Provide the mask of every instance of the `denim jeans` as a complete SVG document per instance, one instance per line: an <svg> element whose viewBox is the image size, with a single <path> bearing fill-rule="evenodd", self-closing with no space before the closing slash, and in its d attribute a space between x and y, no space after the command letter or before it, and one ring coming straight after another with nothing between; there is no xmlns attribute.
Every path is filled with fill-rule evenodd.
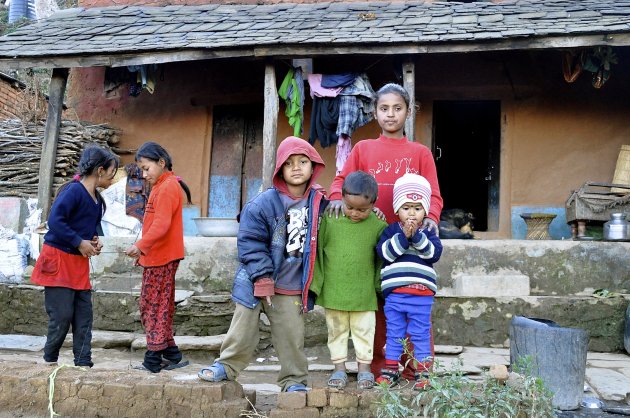
<svg viewBox="0 0 630 418"><path fill-rule="evenodd" d="M72 326L74 365L92 367L91 348L93 315L91 294L91 290L78 290L62 287L45 287L44 294L46 311L49 318L47 339L44 349L44 360L50 362L57 362L60 350L71 325Z"/></svg>

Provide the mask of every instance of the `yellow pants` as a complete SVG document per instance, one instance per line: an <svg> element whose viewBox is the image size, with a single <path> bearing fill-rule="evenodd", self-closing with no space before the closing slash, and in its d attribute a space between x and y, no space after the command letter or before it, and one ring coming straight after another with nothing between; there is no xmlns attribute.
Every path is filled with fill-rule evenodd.
<svg viewBox="0 0 630 418"><path fill-rule="evenodd" d="M363 311L357 312L326 309L325 314L328 332L328 346L330 353L332 362L335 364L347 361L348 355L348 341L351 334L355 351L357 363L371 364L373 356L373 348L375 328L375 311Z"/></svg>

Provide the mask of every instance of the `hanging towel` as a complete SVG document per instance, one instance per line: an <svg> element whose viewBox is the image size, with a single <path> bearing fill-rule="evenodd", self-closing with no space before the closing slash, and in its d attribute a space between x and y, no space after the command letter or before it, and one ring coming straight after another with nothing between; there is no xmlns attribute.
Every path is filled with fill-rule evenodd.
<svg viewBox="0 0 630 418"><path fill-rule="evenodd" d="M307 78L309 85L311 98L318 97L336 97L343 88L344 87L330 88L322 88L321 83L323 74L308 74Z"/></svg>
<svg viewBox="0 0 630 418"><path fill-rule="evenodd" d="M339 136L336 148L336 174L338 174L342 171L343 167L349 156L352 149L351 137L344 135Z"/></svg>
<svg viewBox="0 0 630 418"><path fill-rule="evenodd" d="M279 96L285 101L285 115L287 116L289 125L294 128L294 136L301 137L303 132L303 117L304 91L302 71L300 67L289 69L278 91Z"/></svg>

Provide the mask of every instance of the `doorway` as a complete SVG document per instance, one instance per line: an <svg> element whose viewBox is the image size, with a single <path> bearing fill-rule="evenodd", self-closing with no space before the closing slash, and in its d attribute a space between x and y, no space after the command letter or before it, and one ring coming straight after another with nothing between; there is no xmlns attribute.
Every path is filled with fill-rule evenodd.
<svg viewBox="0 0 630 418"><path fill-rule="evenodd" d="M209 189L208 216L213 217L235 219L245 203L257 195L262 184L262 148L263 104L250 105L214 106L213 111L213 126Z"/></svg>
<svg viewBox="0 0 630 418"><path fill-rule="evenodd" d="M435 101L433 107L433 147L441 193L444 201L444 209L462 209L473 214L475 231L497 231L499 223L500 149L500 101Z"/></svg>

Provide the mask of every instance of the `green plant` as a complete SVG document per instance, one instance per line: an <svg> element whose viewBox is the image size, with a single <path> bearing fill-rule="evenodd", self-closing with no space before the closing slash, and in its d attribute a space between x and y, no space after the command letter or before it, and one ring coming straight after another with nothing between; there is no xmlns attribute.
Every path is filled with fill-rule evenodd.
<svg viewBox="0 0 630 418"><path fill-rule="evenodd" d="M454 418L555 418L555 412L551 403L552 395L545 387L541 379L533 375L531 358L523 358L514 368L517 384L504 384L489 376L483 382L477 383L467 378L462 369L463 363L458 360L449 370L437 371L443 369L437 360L429 377L430 389L424 392L414 393L378 384L377 388L380 392L377 404L377 418L405 418L409 417ZM403 341L405 352L414 363L416 362L407 349L407 341Z"/></svg>

